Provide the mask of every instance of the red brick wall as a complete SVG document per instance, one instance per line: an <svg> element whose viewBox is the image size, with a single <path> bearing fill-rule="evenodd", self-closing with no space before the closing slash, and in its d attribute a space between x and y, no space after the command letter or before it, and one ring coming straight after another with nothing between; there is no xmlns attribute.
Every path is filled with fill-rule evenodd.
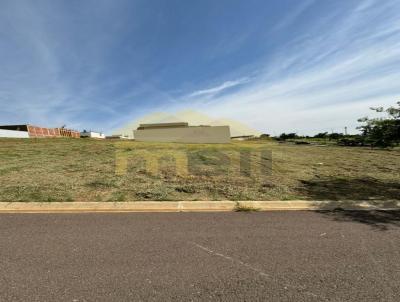
<svg viewBox="0 0 400 302"><path fill-rule="evenodd" d="M81 138L80 137L80 132L68 129L62 128L57 128L57 129L59 132L60 136L65 137Z"/></svg>
<svg viewBox="0 0 400 302"><path fill-rule="evenodd" d="M28 125L28 132L30 137L36 138L57 137L68 137L79 138L81 134L77 131L61 128L45 128Z"/></svg>

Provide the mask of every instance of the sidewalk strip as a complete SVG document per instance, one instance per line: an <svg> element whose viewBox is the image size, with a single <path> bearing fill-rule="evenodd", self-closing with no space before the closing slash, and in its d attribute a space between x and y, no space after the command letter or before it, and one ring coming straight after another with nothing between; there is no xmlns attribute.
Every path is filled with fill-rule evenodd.
<svg viewBox="0 0 400 302"><path fill-rule="evenodd" d="M400 201L314 201L293 200L289 201L145 201L117 202L0 202L0 213L75 213L98 212L200 212L221 212L234 211L238 204L242 207L247 207L251 210L269 211L290 210L333 210L337 209L344 210L400 210Z"/></svg>

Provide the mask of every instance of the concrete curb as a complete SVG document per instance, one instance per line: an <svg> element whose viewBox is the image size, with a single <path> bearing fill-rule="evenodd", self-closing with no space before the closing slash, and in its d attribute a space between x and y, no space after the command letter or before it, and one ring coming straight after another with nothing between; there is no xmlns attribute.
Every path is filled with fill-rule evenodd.
<svg viewBox="0 0 400 302"><path fill-rule="evenodd" d="M396 201L314 201L293 200L289 201L189 201L144 201L130 202L0 202L0 213L74 213L97 212L219 212L234 211L238 204L246 208L254 209L262 211L291 210L331 210L335 209L352 210L400 210L400 200Z"/></svg>

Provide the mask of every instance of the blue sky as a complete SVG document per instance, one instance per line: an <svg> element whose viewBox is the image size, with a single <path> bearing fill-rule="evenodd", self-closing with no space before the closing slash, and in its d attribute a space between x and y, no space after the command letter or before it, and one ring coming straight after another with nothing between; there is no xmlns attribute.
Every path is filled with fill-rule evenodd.
<svg viewBox="0 0 400 302"><path fill-rule="evenodd" d="M305 134L323 131L343 131L344 126L354 129L357 125L356 119L369 113L369 106L391 105L400 99L400 0L338 0L334 1L312 0L240 0L165 1L145 0L46 1L0 0L0 124L28 123L51 127L65 125L79 129L94 129L109 132L144 115L157 111L173 111L192 109L214 116L236 119L264 132L275 134L290 130Z"/></svg>

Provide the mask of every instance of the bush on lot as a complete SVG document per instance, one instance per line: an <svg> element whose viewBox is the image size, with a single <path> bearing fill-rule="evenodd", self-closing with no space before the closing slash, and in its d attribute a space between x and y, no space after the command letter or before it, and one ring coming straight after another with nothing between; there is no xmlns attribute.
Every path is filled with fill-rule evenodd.
<svg viewBox="0 0 400 302"><path fill-rule="evenodd" d="M362 136L365 144L367 144L373 147L380 147L384 148L389 147L393 147L400 144L400 102L396 102L398 107L390 107L385 110L383 107L373 108L370 109L378 113L386 113L385 117L374 118L370 118L366 117L359 119L359 122L364 123L363 125L358 128L362 131Z"/></svg>

